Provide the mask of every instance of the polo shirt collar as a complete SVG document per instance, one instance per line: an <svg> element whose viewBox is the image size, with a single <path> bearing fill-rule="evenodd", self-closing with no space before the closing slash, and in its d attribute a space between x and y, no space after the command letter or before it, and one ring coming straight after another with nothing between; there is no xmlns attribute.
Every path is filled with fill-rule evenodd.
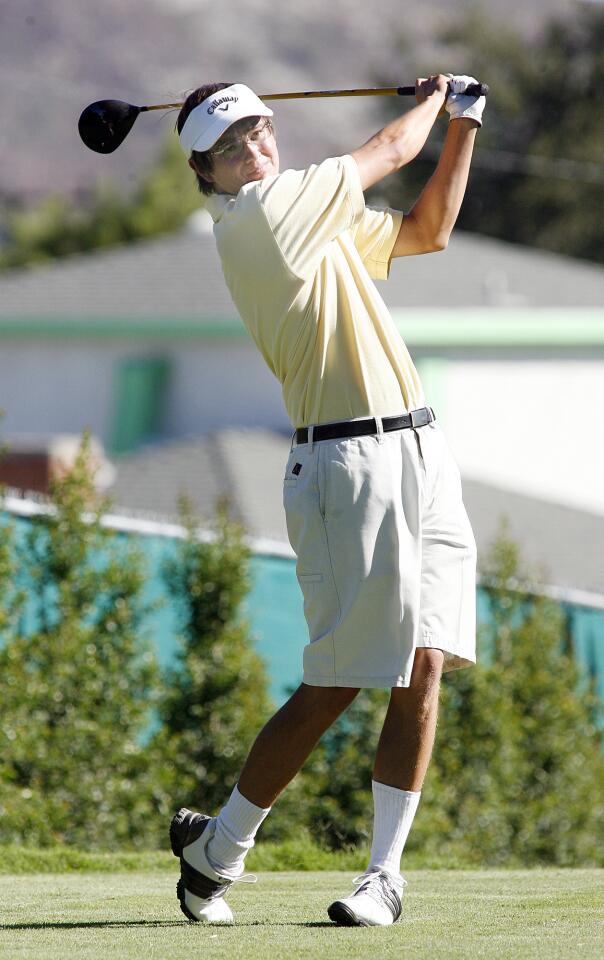
<svg viewBox="0 0 604 960"><path fill-rule="evenodd" d="M225 194L211 194L206 201L206 207L212 218L214 223L220 221L225 211L228 204L236 198Z"/></svg>

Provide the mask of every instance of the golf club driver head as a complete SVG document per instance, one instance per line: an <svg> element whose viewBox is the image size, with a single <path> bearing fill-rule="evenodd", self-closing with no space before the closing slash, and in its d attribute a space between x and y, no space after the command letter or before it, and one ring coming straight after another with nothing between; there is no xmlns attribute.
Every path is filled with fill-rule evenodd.
<svg viewBox="0 0 604 960"><path fill-rule="evenodd" d="M95 152L107 154L115 151L123 141L132 127L140 111L140 107L118 100L102 100L93 103L86 107L79 118L78 127L80 136L85 145Z"/></svg>

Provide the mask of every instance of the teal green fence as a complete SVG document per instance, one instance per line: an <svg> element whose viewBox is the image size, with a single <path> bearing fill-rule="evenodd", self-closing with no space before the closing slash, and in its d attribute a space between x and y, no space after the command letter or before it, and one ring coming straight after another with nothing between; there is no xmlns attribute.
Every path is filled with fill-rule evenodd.
<svg viewBox="0 0 604 960"><path fill-rule="evenodd" d="M297 583L294 560L256 553L252 559L252 588L248 596L243 613L250 624L254 645L266 662L270 681L271 694L277 705L286 699L288 692L300 682L302 674L302 651L307 638L300 591ZM176 611L170 601L162 575L162 563L175 551L178 541L171 537L120 533L120 537L135 537L147 564L146 599L150 601L162 601L161 607L148 618L146 629L160 662L166 665L173 658L177 643L178 623ZM604 705L604 610L563 602L562 606L567 620L569 643L584 676L592 682ZM479 587L477 601L479 624L488 622L488 604L486 595ZM28 518L11 516L18 536L22 536L29 522ZM7 513L0 513L0 522L8 520Z"/></svg>

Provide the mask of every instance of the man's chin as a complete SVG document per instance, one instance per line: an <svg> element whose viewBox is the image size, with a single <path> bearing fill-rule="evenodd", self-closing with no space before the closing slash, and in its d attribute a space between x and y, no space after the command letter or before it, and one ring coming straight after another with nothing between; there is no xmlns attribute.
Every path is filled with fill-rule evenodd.
<svg viewBox="0 0 604 960"><path fill-rule="evenodd" d="M260 181L279 172L270 164L264 166L261 168L251 171L247 176L246 183Z"/></svg>

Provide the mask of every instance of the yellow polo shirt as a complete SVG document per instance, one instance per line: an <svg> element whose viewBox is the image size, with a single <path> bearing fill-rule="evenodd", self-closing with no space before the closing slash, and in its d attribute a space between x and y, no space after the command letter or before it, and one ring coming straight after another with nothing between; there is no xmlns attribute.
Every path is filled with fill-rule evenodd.
<svg viewBox="0 0 604 960"><path fill-rule="evenodd" d="M214 222L214 232L227 286L241 317L268 364L281 383L287 412L294 427L371 416L393 416L425 404L421 385L408 352L372 279L387 278L392 250L402 221L402 214L392 210L378 211L366 208L356 161L349 155L330 159L301 171L291 170L244 186L236 196L212 195L206 204Z"/></svg>

